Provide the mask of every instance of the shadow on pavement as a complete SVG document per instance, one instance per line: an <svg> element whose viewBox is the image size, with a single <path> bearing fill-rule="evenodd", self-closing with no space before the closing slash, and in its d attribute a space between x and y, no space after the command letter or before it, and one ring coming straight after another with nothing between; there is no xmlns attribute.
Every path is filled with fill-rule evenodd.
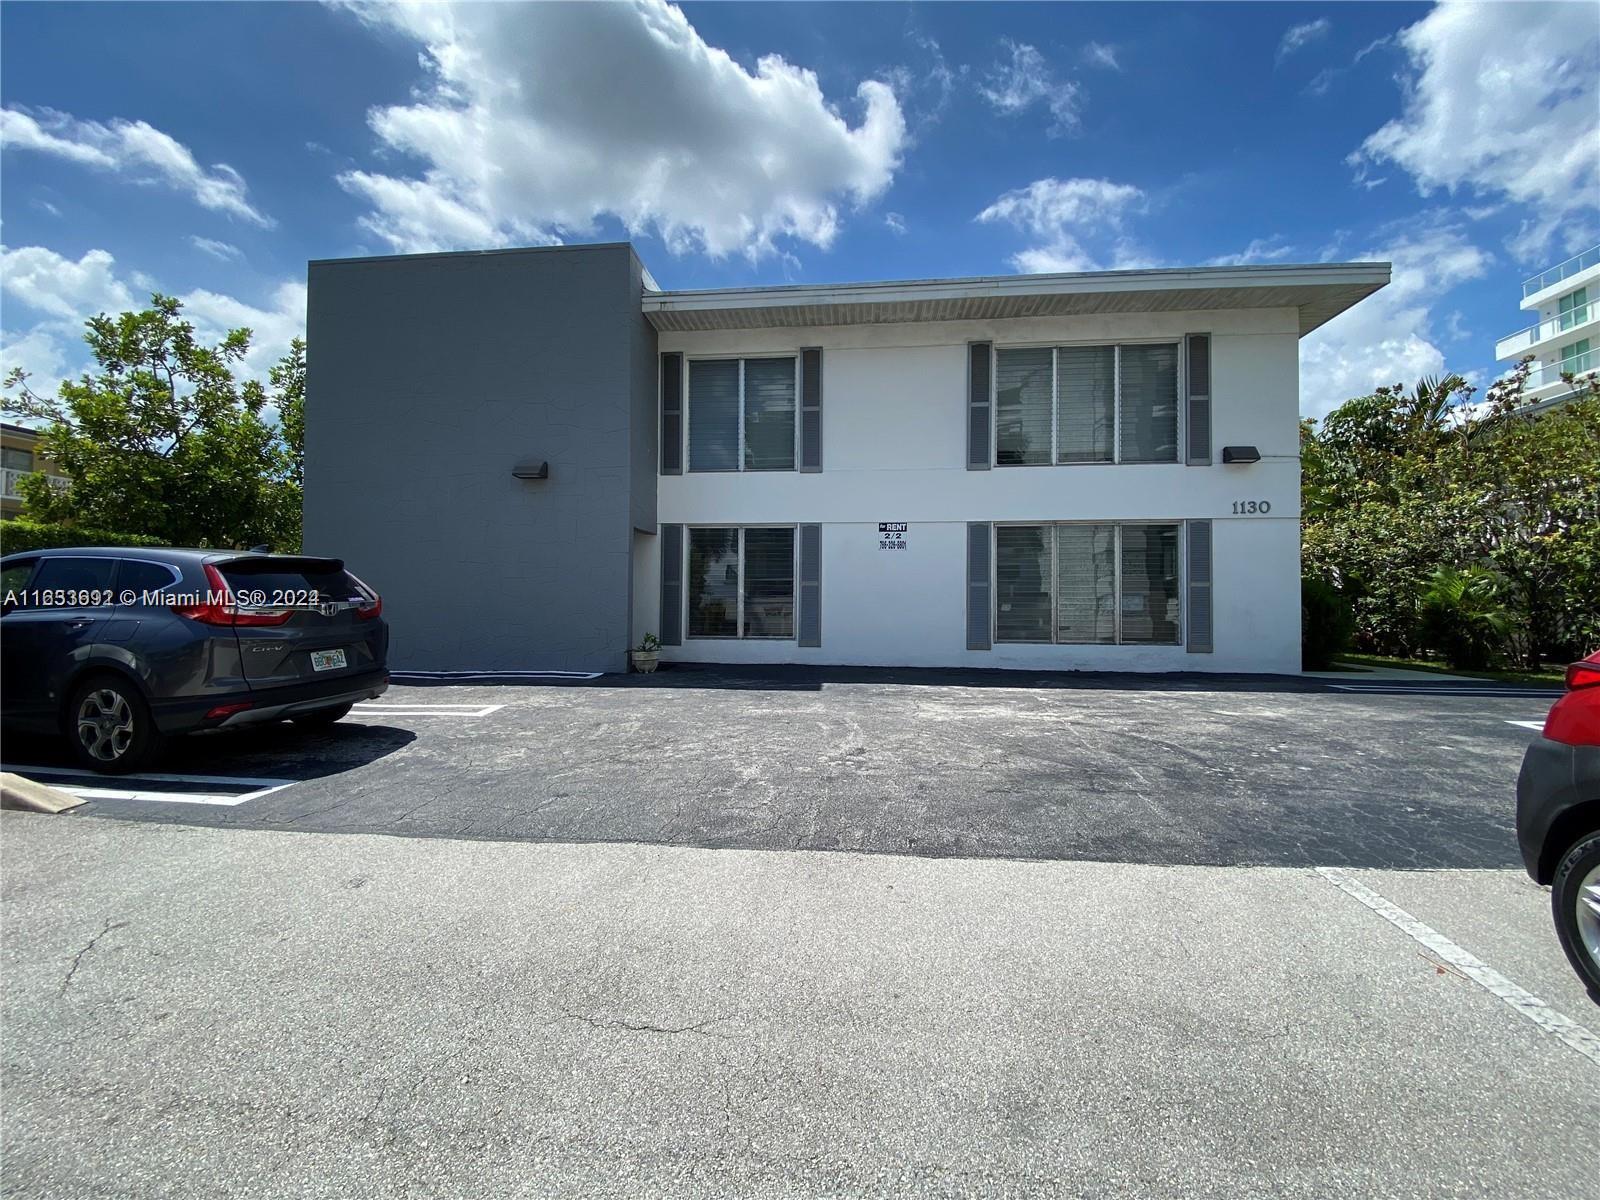
<svg viewBox="0 0 1600 1200"><path fill-rule="evenodd" d="M167 743L160 758L146 767L145 773L281 778L302 781L331 777L373 763L413 742L417 736L411 731L382 725L343 723L321 730L305 730L286 722L173 738ZM64 738L6 732L3 756L8 768L14 765L65 768L78 766Z"/></svg>

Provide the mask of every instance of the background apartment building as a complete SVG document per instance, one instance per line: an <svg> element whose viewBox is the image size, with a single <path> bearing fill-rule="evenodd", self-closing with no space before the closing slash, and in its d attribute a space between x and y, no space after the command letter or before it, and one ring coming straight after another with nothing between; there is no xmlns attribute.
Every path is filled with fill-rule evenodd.
<svg viewBox="0 0 1600 1200"><path fill-rule="evenodd" d="M1537 322L1497 342L1496 358L1516 362L1530 355L1534 357L1524 396L1540 408L1561 404L1573 394L1573 388L1563 378L1567 373L1577 377L1592 375L1600 364L1600 267L1600 244L1523 281L1521 308L1536 315Z"/></svg>

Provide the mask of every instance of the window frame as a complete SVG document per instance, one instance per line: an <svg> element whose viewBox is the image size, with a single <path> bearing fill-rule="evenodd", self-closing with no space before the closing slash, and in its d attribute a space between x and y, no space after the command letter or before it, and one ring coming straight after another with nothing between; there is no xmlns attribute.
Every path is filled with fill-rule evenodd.
<svg viewBox="0 0 1600 1200"><path fill-rule="evenodd" d="M1188 575L1186 554L1188 518L1151 518L1115 520L1010 520L993 522L990 537L991 644L997 646L1137 647L1184 648L1188 626ZM1057 613L1059 580L1058 538L1052 533L1049 539L1050 557L1050 637L1048 641L1002 639L999 635L999 563L997 531L1002 528L1054 528L1069 526L1108 526L1116 528L1114 556L1115 640L1111 642L1059 641ZM1128 526L1176 527L1177 531L1176 582L1178 605L1175 639L1171 642L1123 641L1123 528Z"/></svg>
<svg viewBox="0 0 1600 1200"><path fill-rule="evenodd" d="M698 641L731 642L755 641L770 642L797 642L799 625L799 523L778 523L741 524L684 524L681 575L683 582L683 642ZM792 631L788 636L748 634L745 630L745 589L746 585L745 534L748 529L787 529L791 531L791 594L793 606ZM738 569L736 633L732 635L696 634L691 631L690 618L693 605L689 565L693 533L697 530L737 531L737 563Z"/></svg>
<svg viewBox="0 0 1600 1200"><path fill-rule="evenodd" d="M682 449L683 474L723 475L747 473L756 474L780 474L786 471L798 473L801 447L802 367L802 353L798 350L791 352L684 355L682 386L683 390ZM794 452L792 465L786 468L747 468L745 436L745 362L751 359L786 359L794 362ZM736 465L732 468L707 469L693 467L691 454L694 411L692 384L692 364L698 362L720 362L734 361L738 363L738 387ZM734 526L700 526L704 528L730 528Z"/></svg>
<svg viewBox="0 0 1600 1200"><path fill-rule="evenodd" d="M1187 443L1188 348L1186 335L1172 337L1070 339L1050 341L991 343L990 386L990 464L993 468L1143 466L1185 466L1183 450ZM1122 453L1123 398L1122 393L1122 347L1127 346L1153 346L1175 346L1177 367L1175 406L1176 411L1175 456L1172 460L1123 460ZM1112 457L1105 460L1059 462L1059 350L1066 348L1089 348L1109 346L1113 349L1113 402ZM1050 461L1043 463L1003 463L999 461L998 428L999 355L1002 351L1051 349L1051 438Z"/></svg>

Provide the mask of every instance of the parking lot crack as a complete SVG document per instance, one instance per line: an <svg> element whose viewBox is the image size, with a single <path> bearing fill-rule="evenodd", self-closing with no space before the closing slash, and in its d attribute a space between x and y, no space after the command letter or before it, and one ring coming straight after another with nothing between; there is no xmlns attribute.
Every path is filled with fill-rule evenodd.
<svg viewBox="0 0 1600 1200"><path fill-rule="evenodd" d="M671 1035L684 1034L697 1034L726 1040L729 1035L712 1031L707 1027L730 1018L728 1013L689 1025L675 1026L660 1025L647 1022L635 1022L622 1019L607 1019L564 1010L564 1017L582 1022L594 1028L626 1032L655 1033Z"/></svg>
<svg viewBox="0 0 1600 1200"><path fill-rule="evenodd" d="M75 954L60 986L59 995L64 995L77 972L85 956L94 949L100 940L114 930L125 927L128 923L124 921L113 922L108 920L100 932L95 935Z"/></svg>

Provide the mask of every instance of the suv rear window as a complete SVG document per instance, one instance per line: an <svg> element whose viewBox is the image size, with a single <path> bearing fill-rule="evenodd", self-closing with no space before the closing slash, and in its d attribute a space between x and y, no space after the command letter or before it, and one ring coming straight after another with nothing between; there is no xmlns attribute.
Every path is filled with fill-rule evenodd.
<svg viewBox="0 0 1600 1200"><path fill-rule="evenodd" d="M314 589L323 597L330 600L347 600L360 597L360 589L337 561L328 559L279 559L248 559L217 564L217 568L230 587L237 591L248 590L267 593L268 597L298 594Z"/></svg>

